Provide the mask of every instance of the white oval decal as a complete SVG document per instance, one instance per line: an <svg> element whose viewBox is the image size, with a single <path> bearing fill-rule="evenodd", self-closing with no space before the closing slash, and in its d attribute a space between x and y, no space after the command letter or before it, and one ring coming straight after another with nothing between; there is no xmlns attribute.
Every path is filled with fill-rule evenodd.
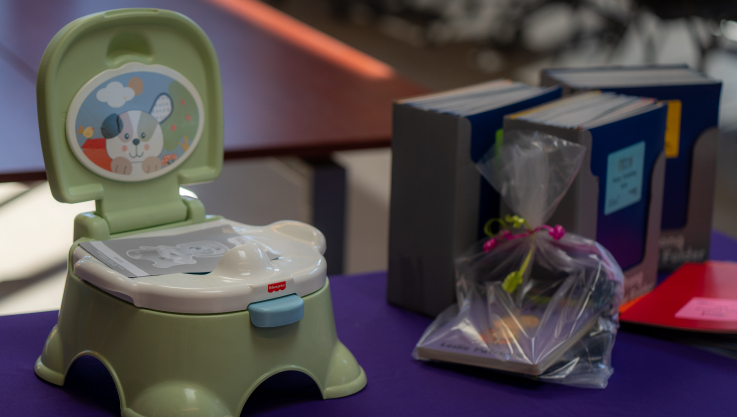
<svg viewBox="0 0 737 417"><path fill-rule="evenodd" d="M204 114L202 101L194 86L182 75L170 68L159 65L146 65L138 63L129 63L119 68L105 71L94 77L81 88L70 105L66 126L68 142L78 160L94 173L113 180L134 182L156 178L174 169L190 155L198 144L204 125Z"/></svg>

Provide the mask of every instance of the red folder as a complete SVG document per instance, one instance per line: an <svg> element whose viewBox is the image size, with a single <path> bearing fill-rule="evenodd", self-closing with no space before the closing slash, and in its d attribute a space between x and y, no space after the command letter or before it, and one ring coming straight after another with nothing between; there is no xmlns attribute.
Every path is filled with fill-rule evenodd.
<svg viewBox="0 0 737 417"><path fill-rule="evenodd" d="M737 263L727 262L709 261L704 263L694 263L684 264L654 290L640 299L621 313L620 320L632 323L685 330L718 333L737 333Z"/></svg>

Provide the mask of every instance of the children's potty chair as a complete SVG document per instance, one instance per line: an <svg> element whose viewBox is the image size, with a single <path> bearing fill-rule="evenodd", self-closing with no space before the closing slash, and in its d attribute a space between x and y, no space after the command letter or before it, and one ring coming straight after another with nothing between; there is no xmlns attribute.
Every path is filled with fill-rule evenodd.
<svg viewBox="0 0 737 417"><path fill-rule="evenodd" d="M217 59L210 41L196 24L180 14L164 10L130 9L109 11L81 18L64 27L52 40L42 59L37 86L40 131L47 174L55 199L69 203L96 200L96 211L76 216L63 300L57 325L53 328L34 369L39 378L61 386L71 364L81 355L95 356L106 366L116 384L123 416L238 416L250 394L262 381L281 371L298 370L314 379L326 399L353 395L366 385L365 373L336 335L324 254L325 238L315 227L290 220L262 227L248 226L206 214L200 200L179 196L179 185L211 181L220 174L223 154L221 86ZM169 236L208 228L219 228L234 235L231 248L185 241L160 253L163 265L192 263L191 256L220 256L216 269L204 274L171 273L152 276L126 275L91 256L79 243L131 237ZM159 256L144 248L126 256L147 258Z"/></svg>

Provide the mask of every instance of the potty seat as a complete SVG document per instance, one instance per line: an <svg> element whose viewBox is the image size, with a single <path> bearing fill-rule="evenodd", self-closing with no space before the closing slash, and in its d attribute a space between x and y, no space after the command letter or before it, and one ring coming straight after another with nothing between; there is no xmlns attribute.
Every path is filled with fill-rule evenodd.
<svg viewBox="0 0 737 417"><path fill-rule="evenodd" d="M228 247L217 241L197 241L178 244L175 246L160 245L155 247L147 246L141 246L140 248L127 251L126 255L134 259L147 259L153 262L153 266L161 269L170 268L171 266L189 264L197 264L195 257L220 257L227 252Z"/></svg>
<svg viewBox="0 0 737 417"><path fill-rule="evenodd" d="M326 248L324 235L314 227L300 222L284 221L261 227L246 225L222 219L193 225L136 234L136 238L182 234L198 230L223 228L236 234L227 240L236 247L231 249L217 241L188 242L174 246L156 246L151 251L157 255L147 256L154 266L163 269L173 266L190 264L181 260L179 254L171 255L171 251L179 248L189 253L186 258L194 258L192 251L205 252L205 257L219 257L217 267L210 273L164 273L152 276L140 270L141 276L130 278L106 265L79 246L72 251L73 272L75 276L110 294L127 301L138 307L175 313L196 314L214 314L248 310L260 306L259 302L277 298L280 303L285 294L291 294L301 299L321 289L327 282L325 260L322 255ZM128 251L127 257L138 259L141 249ZM252 312L251 321L257 325ZM136 267L131 264L130 269L136 271ZM275 300L270 305L279 305Z"/></svg>
<svg viewBox="0 0 737 417"><path fill-rule="evenodd" d="M238 416L253 389L272 375L287 370L301 371L313 379L326 399L352 395L366 386L366 374L336 335L325 258L326 240L319 230L302 222L284 221L265 226L250 226L206 214L199 199L179 196L180 185L212 181L220 174L223 154L221 85L217 60L210 41L194 22L175 12L152 9L122 9L91 15L68 24L52 39L42 59L37 83L39 122L46 171L54 198L65 203L96 200L96 211L76 216L65 287L57 326L53 327L34 369L38 377L61 386L72 363L80 356L94 356L105 365L116 384L123 416ZM175 239L181 234L218 227L232 234L225 243L213 240L186 240L164 245L140 246L117 255L121 263L146 262L160 274L123 274L79 246L84 242L95 245L111 240L166 236ZM172 272L177 268L208 260L218 261L214 269L205 273Z"/></svg>

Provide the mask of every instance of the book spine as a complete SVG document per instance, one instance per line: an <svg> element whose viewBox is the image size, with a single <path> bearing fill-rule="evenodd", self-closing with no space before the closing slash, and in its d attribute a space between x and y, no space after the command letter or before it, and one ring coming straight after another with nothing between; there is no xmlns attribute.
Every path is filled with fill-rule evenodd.
<svg viewBox="0 0 737 417"><path fill-rule="evenodd" d="M436 315L455 301L455 274L454 259L475 242L478 222L479 176L470 158L471 123L465 118L420 109L404 104L395 104L393 114L392 171L387 299L390 303L428 315Z"/></svg>

